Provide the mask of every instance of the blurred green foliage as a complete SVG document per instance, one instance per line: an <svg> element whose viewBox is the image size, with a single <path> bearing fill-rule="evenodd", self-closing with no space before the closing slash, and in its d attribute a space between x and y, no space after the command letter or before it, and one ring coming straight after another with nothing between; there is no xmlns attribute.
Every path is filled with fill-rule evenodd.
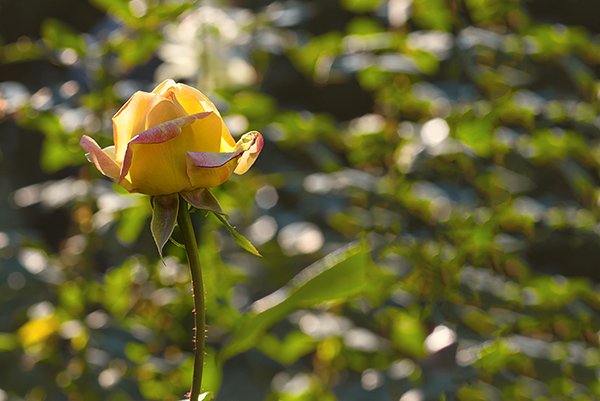
<svg viewBox="0 0 600 401"><path fill-rule="evenodd" d="M256 128L266 136L266 146L251 173L232 180L214 191L234 225L257 245L263 259L243 252L213 214L194 213L207 289L208 345L205 385L221 401L398 400L600 400L600 269L600 121L598 117L600 33L587 16L594 7L552 8L540 0L429 0L215 1L95 0L88 2L59 2L65 14L37 15L6 3L0 34L0 401L75 401L180 400L191 384L193 307L183 251L168 243L163 262L156 253L149 230L149 198L124 193L89 165L77 143L84 132L103 145L111 144L111 116L135 90L148 90L167 76L199 87L216 102L235 136ZM49 11L37 0L29 0L30 10ZM79 7L93 8L82 21Z"/></svg>

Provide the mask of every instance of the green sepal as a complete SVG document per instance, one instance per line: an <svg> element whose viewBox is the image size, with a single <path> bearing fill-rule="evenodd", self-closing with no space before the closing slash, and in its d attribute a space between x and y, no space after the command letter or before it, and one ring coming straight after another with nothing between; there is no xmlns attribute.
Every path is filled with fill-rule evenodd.
<svg viewBox="0 0 600 401"><path fill-rule="evenodd" d="M151 201L153 206L151 222L151 232L159 253L162 259L162 249L173 233L177 219L179 204L179 197L177 193L169 195L153 196Z"/></svg>
<svg viewBox="0 0 600 401"><path fill-rule="evenodd" d="M193 191L187 192L182 192L181 195L189 204L196 208L209 211L220 214L224 214L220 205L218 201L214 196L208 189L204 188L200 188Z"/></svg>
<svg viewBox="0 0 600 401"><path fill-rule="evenodd" d="M220 214L213 212L213 213L229 231L233 236L237 244L245 250L252 254L256 256L262 257L262 256L253 244L244 236L237 231L229 222L226 217Z"/></svg>

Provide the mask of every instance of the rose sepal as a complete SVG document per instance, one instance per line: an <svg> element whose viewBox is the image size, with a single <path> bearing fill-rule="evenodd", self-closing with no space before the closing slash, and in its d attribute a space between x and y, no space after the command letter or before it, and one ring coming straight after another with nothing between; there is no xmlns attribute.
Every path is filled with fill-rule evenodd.
<svg viewBox="0 0 600 401"><path fill-rule="evenodd" d="M182 192L181 195L190 205L198 209L209 211L223 215L225 215L218 201L215 196L211 193L209 189L205 188L200 188L193 191L186 192Z"/></svg>
<svg viewBox="0 0 600 401"><path fill-rule="evenodd" d="M173 233L177 220L178 211L179 207L187 207L187 204L180 205L178 194L172 194L170 195L153 196L151 199L152 207L151 228L151 232L159 253L162 259L162 249Z"/></svg>

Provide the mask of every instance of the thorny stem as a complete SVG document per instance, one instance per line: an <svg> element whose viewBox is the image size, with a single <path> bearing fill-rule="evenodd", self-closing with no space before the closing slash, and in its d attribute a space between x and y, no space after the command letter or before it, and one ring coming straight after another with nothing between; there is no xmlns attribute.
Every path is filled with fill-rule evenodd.
<svg viewBox="0 0 600 401"><path fill-rule="evenodd" d="M180 204L178 214L178 223L183 237L183 241L186 251L191 274L194 305L195 326L194 345L194 366L190 400L197 401L201 393L201 386L203 370L205 349L205 330L206 332L204 293L202 274L196 238L189 212L187 202L180 196Z"/></svg>

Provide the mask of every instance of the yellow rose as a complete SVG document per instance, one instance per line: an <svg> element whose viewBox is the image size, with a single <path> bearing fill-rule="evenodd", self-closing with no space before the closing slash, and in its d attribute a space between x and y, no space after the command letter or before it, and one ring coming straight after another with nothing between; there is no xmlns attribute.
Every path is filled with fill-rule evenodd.
<svg viewBox="0 0 600 401"><path fill-rule="evenodd" d="M228 179L232 173L242 174L249 169L262 149L264 141L260 133L253 131L245 134L236 144L214 104L201 92L187 85L165 80L150 93L140 91L135 93L113 117L114 146L101 149L91 137L84 135L79 143L88 154L88 159L93 162L100 172L116 181L128 191L152 195L162 195L193 191L200 188L208 188L220 185Z"/></svg>

